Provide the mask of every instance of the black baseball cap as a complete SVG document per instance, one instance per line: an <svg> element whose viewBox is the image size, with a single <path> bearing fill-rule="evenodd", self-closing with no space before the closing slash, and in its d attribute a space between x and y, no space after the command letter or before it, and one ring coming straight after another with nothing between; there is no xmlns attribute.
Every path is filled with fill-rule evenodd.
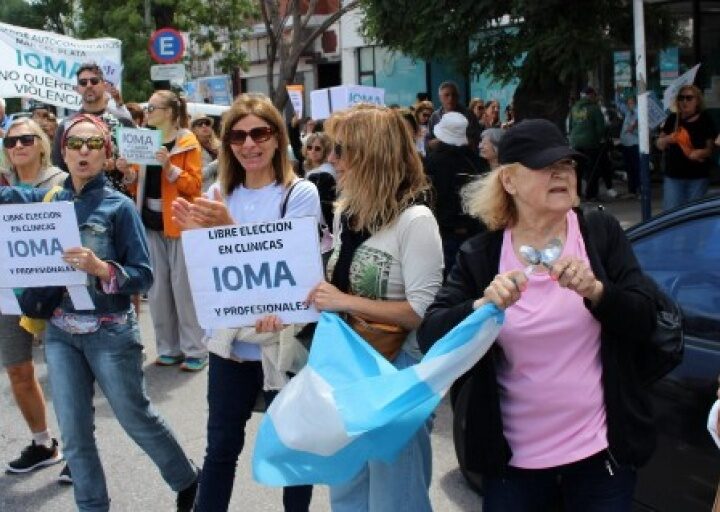
<svg viewBox="0 0 720 512"><path fill-rule="evenodd" d="M541 169L563 159L570 158L577 160L584 159L583 155L570 147L566 138L555 124L545 119L525 119L515 124L504 133L498 144L498 159L500 164L519 163L530 169Z"/></svg>

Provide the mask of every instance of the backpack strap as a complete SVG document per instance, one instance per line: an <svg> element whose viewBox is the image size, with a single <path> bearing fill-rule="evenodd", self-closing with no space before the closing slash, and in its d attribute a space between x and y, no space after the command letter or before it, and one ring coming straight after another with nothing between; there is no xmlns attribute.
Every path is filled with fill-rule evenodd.
<svg viewBox="0 0 720 512"><path fill-rule="evenodd" d="M47 191L43 198L43 202L49 202L53 201L55 197L62 189L62 187L58 185L56 185Z"/></svg>
<svg viewBox="0 0 720 512"><path fill-rule="evenodd" d="M290 196L292 192L296 185L302 181L305 181L304 178L297 178L291 185L288 189L285 195L281 204L280 213L280 218L284 218L286 214Z"/></svg>
<svg viewBox="0 0 720 512"><path fill-rule="evenodd" d="M608 260L609 252L607 237L607 229L604 217L605 214L602 208L598 208L583 212L589 236L605 268Z"/></svg>

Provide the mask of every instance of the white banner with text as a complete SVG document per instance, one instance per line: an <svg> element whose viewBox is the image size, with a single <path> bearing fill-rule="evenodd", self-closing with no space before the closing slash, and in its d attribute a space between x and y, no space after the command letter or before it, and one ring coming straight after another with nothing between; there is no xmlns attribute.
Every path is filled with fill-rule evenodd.
<svg viewBox="0 0 720 512"><path fill-rule="evenodd" d="M0 23L0 97L13 97L32 98L42 102L74 110L80 110L82 98L75 90L77 69L84 63L95 62L103 68L105 74L119 87L119 75L122 69L121 52L121 40L108 38L80 40L59 34Z"/></svg>
<svg viewBox="0 0 720 512"><path fill-rule="evenodd" d="M313 217L279 219L271 222L247 224L183 231L182 242L193 299L199 323L205 329L240 327L254 325L256 320L268 315L277 315L285 324L313 322L319 318L318 310L304 303L310 291L324 278L319 246L317 220Z"/></svg>
<svg viewBox="0 0 720 512"><path fill-rule="evenodd" d="M62 259L64 249L82 246L74 206L70 201L4 205L0 206L0 275L0 288L10 288L85 285L87 276L84 272L76 270Z"/></svg>

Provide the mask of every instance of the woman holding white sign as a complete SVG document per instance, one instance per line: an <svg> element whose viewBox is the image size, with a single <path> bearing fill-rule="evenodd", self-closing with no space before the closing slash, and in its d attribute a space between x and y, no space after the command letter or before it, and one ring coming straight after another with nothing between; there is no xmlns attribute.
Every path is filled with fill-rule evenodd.
<svg viewBox="0 0 720 512"><path fill-rule="evenodd" d="M62 154L70 171L70 177L53 200L73 202L83 246L64 249L63 261L88 275L87 291L95 308L91 310L77 310L67 293L57 294L42 305L53 312L46 326L45 349L55 408L64 444L66 458L72 472L76 503L79 510L107 511L110 504L104 475L95 440L93 398L95 381L99 385L122 427L151 458L170 487L177 492L177 511L191 511L197 488L197 471L187 458L168 426L151 405L145 390L142 366L142 348L136 316L130 302L132 294L144 292L151 284L153 278L143 226L131 200L118 191L111 189L103 171L103 166L112 153L112 142L104 123L95 116L80 114L68 122L61 141ZM0 203L40 202L48 191L40 189L25 190L18 187L0 187Z"/></svg>
<svg viewBox="0 0 720 512"><path fill-rule="evenodd" d="M147 165L137 184L137 202L140 206L142 220L146 230L155 280L148 293L150 311L153 322L158 355L155 363L160 366L170 366L179 365L183 371L201 371L207 364L207 352L202 342L203 332L198 323L190 291L179 228L171 218L171 204L176 197L192 200L200 195L202 179L201 146L193 132L189 128L186 101L170 90L157 90L149 99L145 109L147 113L147 125L162 132L162 144L156 155L157 165ZM123 171L128 165L126 160L119 158L116 166Z"/></svg>
<svg viewBox="0 0 720 512"><path fill-rule="evenodd" d="M271 221L283 218L314 216L320 222L322 217L317 189L311 182L297 179L287 157L288 135L281 115L266 96L258 94L244 94L239 97L224 117L221 139L218 180L207 192L210 199L200 198L191 203L182 199L176 200L173 206L176 221L185 228L222 226L240 223ZM267 358L268 346L281 341L283 326L281 320L275 315L269 315L257 321L255 328L243 328L222 333L214 332L209 341L210 358L208 392L209 412L207 446L196 510L216 512L228 510L238 458L244 444L244 430L260 391L264 392L266 400L271 400L288 379L286 372L268 371ZM299 486L284 488L283 502L286 511L307 511L311 500L312 486Z"/></svg>
<svg viewBox="0 0 720 512"><path fill-rule="evenodd" d="M44 395L36 376L32 356L33 335L19 326L20 317L15 315L0 315L0 362L6 369L15 401L32 433L32 442L22 452L18 458L9 462L6 468L9 473L23 473L60 462L63 458L56 440L51 438L46 419L46 407ZM24 188L50 188L63 184L68 175L60 169L51 165L50 160L51 148L49 140L41 127L33 120L26 118L19 118L11 123L3 141L3 151L10 168L0 174L0 184L16 186Z"/></svg>
<svg viewBox="0 0 720 512"><path fill-rule="evenodd" d="M360 105L330 118L326 126L335 143L330 160L337 172L339 196L335 218L335 248L328 265L329 282L322 282L311 292L309 299L320 310L341 312L356 332L400 369L413 365L421 358L414 333L442 282L443 255L438 223L426 204L429 186L415 142L401 114L385 107ZM427 512L432 510L428 493L431 475L430 425L424 425L401 451L394 462L370 461L350 482L330 487L331 503L334 512L411 510L415 512Z"/></svg>

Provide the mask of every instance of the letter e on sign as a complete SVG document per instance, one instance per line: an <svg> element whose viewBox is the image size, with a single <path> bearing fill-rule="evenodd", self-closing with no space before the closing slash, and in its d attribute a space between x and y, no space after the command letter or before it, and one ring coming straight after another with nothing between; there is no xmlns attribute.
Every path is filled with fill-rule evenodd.
<svg viewBox="0 0 720 512"><path fill-rule="evenodd" d="M182 34L176 30L172 28L165 27L157 30L151 35L148 45L148 49L153 60L161 64L170 64L181 60L184 54L185 48L185 43Z"/></svg>

